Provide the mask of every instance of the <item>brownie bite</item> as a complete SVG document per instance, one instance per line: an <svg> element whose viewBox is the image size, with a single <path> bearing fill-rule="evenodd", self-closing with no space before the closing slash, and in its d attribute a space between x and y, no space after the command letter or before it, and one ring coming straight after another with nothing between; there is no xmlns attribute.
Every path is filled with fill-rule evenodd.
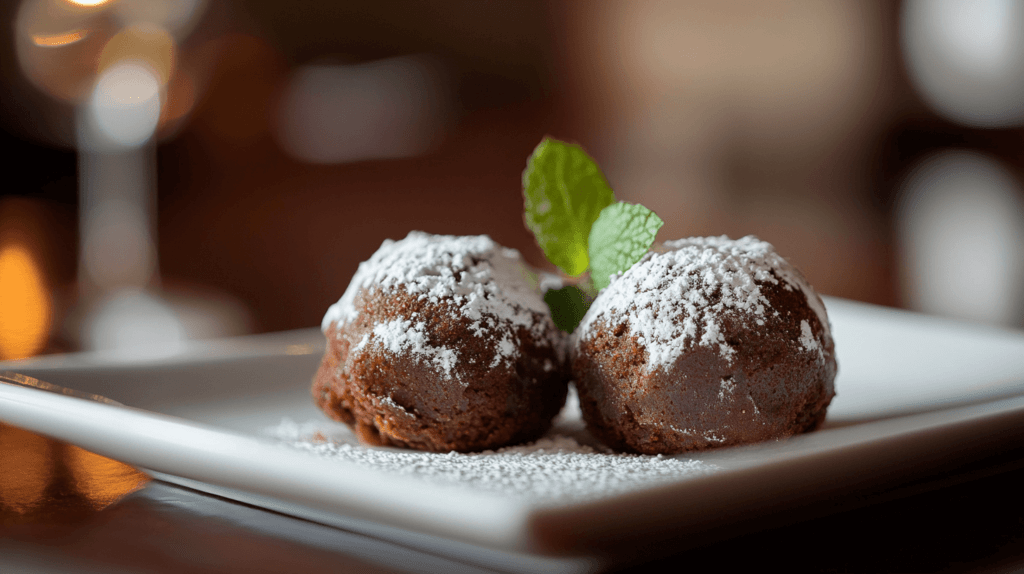
<svg viewBox="0 0 1024 574"><path fill-rule="evenodd" d="M478 451L533 440L545 432L564 403L569 375L565 337L552 322L536 278L516 250L504 248L485 236L455 237L413 232L401 241L387 240L369 260L361 264L342 298L327 311L322 326L328 341L327 351L313 382L313 399L326 414L353 427L362 442L435 451Z"/></svg>
<svg viewBox="0 0 1024 574"><path fill-rule="evenodd" d="M572 345L573 372L588 430L617 450L653 454L669 454L776 439L815 429L823 420L833 395L837 365L828 319L822 301L799 272L775 252L771 245L752 236L733 241L724 236L669 241L616 278L599 294L574 335Z"/></svg>

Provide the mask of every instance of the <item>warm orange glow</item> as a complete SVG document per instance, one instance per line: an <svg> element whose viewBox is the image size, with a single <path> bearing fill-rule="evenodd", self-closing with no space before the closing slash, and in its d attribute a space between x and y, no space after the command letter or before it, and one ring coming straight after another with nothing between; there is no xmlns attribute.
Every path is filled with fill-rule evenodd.
<svg viewBox="0 0 1024 574"><path fill-rule="evenodd" d="M36 434L13 427L0 424L0 492L0 507L8 509L20 514L24 514L40 503L53 474L50 441Z"/></svg>
<svg viewBox="0 0 1024 574"><path fill-rule="evenodd" d="M176 54L176 44L170 33L161 27L150 24L137 24L124 29L111 38L104 47L100 55L98 68L100 72L120 62L127 60L139 60L151 66L158 76L162 86L166 86L174 70Z"/></svg>
<svg viewBox="0 0 1024 574"><path fill-rule="evenodd" d="M65 33L46 35L40 34L32 36L32 40L35 45L43 47L58 47L72 44L81 40L89 34L88 30L81 29L77 29Z"/></svg>
<svg viewBox="0 0 1024 574"><path fill-rule="evenodd" d="M98 54L108 39L114 35L120 25L115 18L110 17L105 8L82 7L64 0L22 0L14 24L14 41L18 62L27 79L44 92L56 98L76 103L88 93L94 81Z"/></svg>
<svg viewBox="0 0 1024 574"><path fill-rule="evenodd" d="M149 480L148 476L128 465L93 453L74 446L68 446L65 458L67 466L74 477L77 490L86 497L96 510L107 507L127 495L143 487Z"/></svg>
<svg viewBox="0 0 1024 574"><path fill-rule="evenodd" d="M80 6L91 7L99 6L103 4L107 3L112 0L68 0L69 3Z"/></svg>
<svg viewBox="0 0 1024 574"><path fill-rule="evenodd" d="M187 68L180 68L174 73L166 92L166 100L161 110L159 128L164 129L168 127L174 127L175 123L184 118L194 107L197 99L195 81Z"/></svg>
<svg viewBox="0 0 1024 574"><path fill-rule="evenodd" d="M26 248L16 243L0 247L0 359L17 359L30 356L38 352L46 342L51 320L51 308L47 290L42 279L39 268Z"/></svg>

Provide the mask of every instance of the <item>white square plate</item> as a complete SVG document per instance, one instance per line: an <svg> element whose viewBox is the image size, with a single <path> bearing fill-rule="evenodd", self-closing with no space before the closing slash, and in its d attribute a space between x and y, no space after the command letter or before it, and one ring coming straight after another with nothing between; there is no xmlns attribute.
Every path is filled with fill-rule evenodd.
<svg viewBox="0 0 1024 574"><path fill-rule="evenodd" d="M184 353L160 359L134 360L95 354L75 354L0 364L0 369L119 401L130 409L0 383L0 420L62 440L151 471L161 479L279 511L491 566L556 571L587 570L595 563L580 556L607 555L664 540L721 532L785 509L906 484L995 456L1019 443L1024 433L1024 333L827 298L839 362L836 396L823 429L782 441L683 456L716 471L680 474L677 478L636 485L635 489L567 500L506 496L471 484L441 483L299 451L269 437L265 430L288 418L298 421L325 420L309 398L309 385L324 350L323 336L314 329L192 344Z"/></svg>

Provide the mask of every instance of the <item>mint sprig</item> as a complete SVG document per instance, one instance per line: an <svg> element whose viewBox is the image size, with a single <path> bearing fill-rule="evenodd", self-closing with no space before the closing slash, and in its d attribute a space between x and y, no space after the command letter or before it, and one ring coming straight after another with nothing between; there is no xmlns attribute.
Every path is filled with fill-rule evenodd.
<svg viewBox="0 0 1024 574"><path fill-rule="evenodd" d="M614 195L596 163L580 146L545 137L529 158L523 177L526 226L531 230L547 258L569 276L578 276L588 269L588 240L592 225L604 208L614 202Z"/></svg>
<svg viewBox="0 0 1024 574"><path fill-rule="evenodd" d="M578 326L590 304L590 300L578 286L570 285L557 289L549 289L543 297L551 312L552 318L556 326L563 331L571 333Z"/></svg>
<svg viewBox="0 0 1024 574"><path fill-rule="evenodd" d="M619 202L606 207L594 223L589 237L590 275L596 289L600 290L608 286L611 276L626 271L646 254L653 243L657 232L664 223L656 214L642 205Z"/></svg>
<svg viewBox="0 0 1024 574"><path fill-rule="evenodd" d="M597 290L608 286L611 276L629 269L648 251L663 221L644 206L615 201L614 194L596 163L580 146L545 137L529 158L523 176L525 222L549 260L569 276L578 277L590 269L589 277L580 277L572 284L557 290L549 290L544 297L558 328L570 333L579 325Z"/></svg>

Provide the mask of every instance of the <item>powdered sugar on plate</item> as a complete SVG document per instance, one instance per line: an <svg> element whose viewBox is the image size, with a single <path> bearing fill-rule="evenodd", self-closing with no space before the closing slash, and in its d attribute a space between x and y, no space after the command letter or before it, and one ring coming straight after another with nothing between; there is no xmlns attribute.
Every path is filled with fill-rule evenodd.
<svg viewBox="0 0 1024 574"><path fill-rule="evenodd" d="M620 276L614 277L610 285L601 292L574 335L579 342L594 334L595 325L601 324L612 328L624 322L648 353L647 372L669 367L686 348L693 345L717 347L723 357L730 358L734 352L722 335L719 320L724 313L746 313L759 322L774 311L760 290L759 283L782 284L784 288L801 290L819 319L826 339L830 337L829 326L823 303L800 273L776 252L770 244L750 235L736 241L721 237L698 237L667 242L660 252L649 253L640 261ZM806 350L813 350L810 343L801 340Z"/></svg>
<svg viewBox="0 0 1024 574"><path fill-rule="evenodd" d="M614 454L590 439L582 429L577 398L571 392L568 404L551 432L534 443L478 453L437 453L362 446L346 427L325 421L313 421L300 424L286 419L266 432L293 447L323 457L395 474L406 475L437 484L477 490L549 504L577 502L640 489L668 482L707 475L718 470L717 466L694 459L660 456Z"/></svg>
<svg viewBox="0 0 1024 574"><path fill-rule="evenodd" d="M553 330L547 329L548 311L539 288L537 275L530 270L516 250L502 247L486 236L443 236L414 231L400 241L386 240L370 259L361 264L341 299L329 308L321 324L325 333L332 324L343 324L357 317L356 298L362 289L400 289L434 303L449 302L452 310L471 321L471 330L479 336L492 336L496 338L497 362L510 361L519 346L515 336L519 328L526 328L539 342ZM434 349L422 341L416 346L410 334L399 329L375 329L369 339L360 344L377 344L396 351L423 351L429 360L444 368L449 358L444 349ZM549 340L561 352L561 341Z"/></svg>

